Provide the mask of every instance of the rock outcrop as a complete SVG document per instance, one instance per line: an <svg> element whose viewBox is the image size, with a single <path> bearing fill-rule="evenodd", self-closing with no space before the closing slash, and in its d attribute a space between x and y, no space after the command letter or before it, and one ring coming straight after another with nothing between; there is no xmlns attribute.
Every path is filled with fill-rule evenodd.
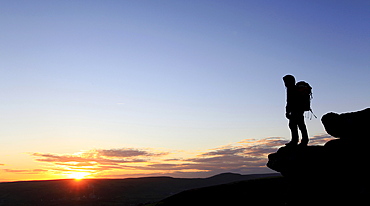
<svg viewBox="0 0 370 206"><path fill-rule="evenodd" d="M328 134L341 139L345 139L351 142L357 142L361 143L366 142L370 143L369 133L370 127L369 129L370 123L370 108L368 108L360 111L347 113L339 114L331 112L324 115L321 120Z"/></svg>
<svg viewBox="0 0 370 206"><path fill-rule="evenodd" d="M289 205L308 205L312 204L317 205L349 204L354 205L370 205L369 197L370 195L370 175L368 175L368 164L370 156L369 150L370 136L368 132L370 124L370 108L361 111L341 114L329 113L322 117L322 122L327 132L334 137L339 138L327 142L324 146L288 146L282 147L275 153L269 155L268 167L281 173L288 181L290 185L291 200ZM317 198L322 198L318 203Z"/></svg>

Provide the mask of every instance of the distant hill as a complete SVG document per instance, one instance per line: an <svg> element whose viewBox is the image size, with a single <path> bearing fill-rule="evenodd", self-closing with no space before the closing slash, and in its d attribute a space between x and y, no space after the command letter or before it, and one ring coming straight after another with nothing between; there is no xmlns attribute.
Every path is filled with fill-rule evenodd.
<svg viewBox="0 0 370 206"><path fill-rule="evenodd" d="M271 174L243 175L231 173L225 173L207 178L183 178L161 177L128 178L126 179L88 179L79 181L73 180L26 181L22 182L14 182L0 183L0 205L50 205L54 206L69 205L112 205L133 206L145 203L158 201L184 191L191 189L206 187L253 179L279 175L275 173Z"/></svg>
<svg viewBox="0 0 370 206"><path fill-rule="evenodd" d="M289 191L286 182L283 177L276 176L266 178L254 179L241 181L225 184L189 190L179 193L153 204L149 204L145 206L209 206L241 205L256 206L264 206L268 205L281 206L287 205L287 198L289 198Z"/></svg>

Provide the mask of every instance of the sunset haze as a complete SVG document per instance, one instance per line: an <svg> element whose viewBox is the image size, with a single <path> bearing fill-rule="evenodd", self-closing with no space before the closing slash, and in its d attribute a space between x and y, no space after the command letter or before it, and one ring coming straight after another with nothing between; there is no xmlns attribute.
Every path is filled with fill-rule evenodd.
<svg viewBox="0 0 370 206"><path fill-rule="evenodd" d="M313 88L312 108L317 120L307 113L306 122L311 144L324 144L329 138L320 121L321 116L330 111L339 113L363 109L370 106L370 2L361 0L347 1L267 1L218 0L156 1L40 1L0 1L0 79L0 143L0 181L38 180L76 178L119 178L148 176L205 177L225 172L248 174L274 172L265 166L267 155L291 139L285 116L286 96L282 76L293 73L297 80L306 80Z"/></svg>

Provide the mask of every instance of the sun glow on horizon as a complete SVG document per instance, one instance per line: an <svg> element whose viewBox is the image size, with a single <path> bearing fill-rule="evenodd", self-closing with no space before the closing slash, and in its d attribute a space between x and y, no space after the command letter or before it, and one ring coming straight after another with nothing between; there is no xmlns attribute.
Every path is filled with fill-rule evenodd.
<svg viewBox="0 0 370 206"><path fill-rule="evenodd" d="M76 180L80 180L84 179L91 174L87 172L73 172L71 173L70 173L67 175L68 177Z"/></svg>

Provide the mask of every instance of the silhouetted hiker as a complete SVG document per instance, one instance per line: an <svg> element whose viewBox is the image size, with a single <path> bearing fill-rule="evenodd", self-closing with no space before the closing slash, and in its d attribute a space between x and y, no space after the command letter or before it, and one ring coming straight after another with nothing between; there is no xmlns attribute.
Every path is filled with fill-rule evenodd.
<svg viewBox="0 0 370 206"><path fill-rule="evenodd" d="M302 139L300 145L305 146L308 144L309 140L307 131L306 126L304 120L304 111L311 111L310 104L311 96L311 86L307 83L302 81L295 84L295 78L291 75L287 75L283 77L283 78L287 91L286 117L289 121L289 127L291 131L291 141L285 145L289 146L293 146L297 145L299 140L298 127L302 135Z"/></svg>

